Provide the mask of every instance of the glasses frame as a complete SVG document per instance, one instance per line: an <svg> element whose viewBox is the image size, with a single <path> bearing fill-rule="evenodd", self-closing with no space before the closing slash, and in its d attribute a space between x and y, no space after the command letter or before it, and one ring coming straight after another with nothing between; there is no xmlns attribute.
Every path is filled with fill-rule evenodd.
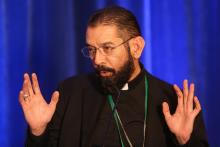
<svg viewBox="0 0 220 147"><path fill-rule="evenodd" d="M95 46L94 48L95 52L94 50L94 55L89 55L89 53L88 54L88 56L86 52L85 54L86 51L85 50L89 50L88 49L87 45L85 48L84 46L81 50L82 53L84 57L91 58L89 59L94 59L95 55L96 55L97 51L98 50L102 49L102 55L108 56L110 55L105 54L105 53L102 48L103 47L96 48ZM132 37L123 42L118 45L114 46L115 47L111 47L111 51L124 44L131 40L131 39L135 37ZM88 53L89 51L87 51Z"/></svg>

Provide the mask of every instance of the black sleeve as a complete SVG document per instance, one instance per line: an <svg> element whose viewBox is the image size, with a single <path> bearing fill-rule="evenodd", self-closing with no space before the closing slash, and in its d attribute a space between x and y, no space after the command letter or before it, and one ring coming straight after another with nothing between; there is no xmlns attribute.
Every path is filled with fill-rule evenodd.
<svg viewBox="0 0 220 147"><path fill-rule="evenodd" d="M36 136L32 134L29 127L28 126L27 132L27 136L25 144L26 147L38 147L47 146L48 135L46 131L41 135L40 136Z"/></svg>

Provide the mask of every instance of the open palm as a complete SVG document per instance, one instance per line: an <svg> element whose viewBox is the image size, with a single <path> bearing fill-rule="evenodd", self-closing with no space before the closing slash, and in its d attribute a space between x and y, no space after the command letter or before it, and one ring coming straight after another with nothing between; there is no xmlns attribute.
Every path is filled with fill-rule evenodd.
<svg viewBox="0 0 220 147"><path fill-rule="evenodd" d="M24 77L24 81L22 89L20 92L19 96L19 100L21 105L27 122L30 127L31 130L34 135L41 135L44 131L45 130L48 123L51 119L55 111L56 105L58 101L59 94L56 90L53 94L51 100L51 101L48 105L47 103L43 97L40 90L36 74L32 74L32 85L30 78L28 74L25 74ZM28 95L27 99L23 97L26 95Z"/></svg>
<svg viewBox="0 0 220 147"><path fill-rule="evenodd" d="M169 105L165 102L163 102L163 113L165 117L166 122L170 130L173 134L175 134L177 139L180 144L185 144L189 139L193 130L194 121L199 112L200 112L201 108L198 98L195 96L194 95L194 84L190 84L189 90L188 87L188 81L186 80L184 80L183 85L183 93L177 85L174 85L174 88L178 97L178 102L176 110L174 114L172 115L170 114ZM193 106L193 100L195 103L195 109Z"/></svg>

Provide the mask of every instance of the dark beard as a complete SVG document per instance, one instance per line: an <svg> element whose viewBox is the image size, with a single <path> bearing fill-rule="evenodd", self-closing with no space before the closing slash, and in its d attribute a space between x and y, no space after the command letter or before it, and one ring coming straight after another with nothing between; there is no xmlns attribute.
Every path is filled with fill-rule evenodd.
<svg viewBox="0 0 220 147"><path fill-rule="evenodd" d="M134 70L134 63L131 55L129 51L128 54L128 59L118 72L117 73L114 69L101 65L97 65L97 67L95 69L98 76L100 80L102 88L103 88L105 94L117 94L119 90L120 89L124 86L126 82L128 82L129 79ZM112 72L112 76L106 77L102 77L100 74L101 71L105 71Z"/></svg>

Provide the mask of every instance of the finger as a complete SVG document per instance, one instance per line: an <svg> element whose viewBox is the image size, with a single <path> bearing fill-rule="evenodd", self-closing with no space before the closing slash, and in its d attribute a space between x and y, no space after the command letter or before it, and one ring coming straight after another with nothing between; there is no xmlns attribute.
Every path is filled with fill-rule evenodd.
<svg viewBox="0 0 220 147"><path fill-rule="evenodd" d="M37 94L41 93L38 81L37 76L34 72L32 75L33 89L35 93L36 94Z"/></svg>
<svg viewBox="0 0 220 147"><path fill-rule="evenodd" d="M32 86L29 75L26 73L24 75L25 84L24 82L25 90L27 90L28 92L28 93L30 96L34 94ZM27 91L24 91L24 93L25 92Z"/></svg>
<svg viewBox="0 0 220 147"><path fill-rule="evenodd" d="M162 107L163 107L162 110L163 108L163 113L165 117L165 120L168 121L169 120L171 116L169 106L167 102L163 102Z"/></svg>
<svg viewBox="0 0 220 147"><path fill-rule="evenodd" d="M179 109L180 107L182 110L183 106L183 94L179 87L175 84L173 85L175 92L176 90L176 92L178 99L178 104L177 109L178 107L179 105Z"/></svg>
<svg viewBox="0 0 220 147"><path fill-rule="evenodd" d="M197 96L194 96L195 108L193 111L193 116L196 117L199 113L201 110L201 106Z"/></svg>
<svg viewBox="0 0 220 147"><path fill-rule="evenodd" d="M26 79L24 77L24 80L22 88L22 93L23 95L22 96L24 100L24 95L28 95L29 96L30 95L28 89L28 84L26 83L28 83Z"/></svg>
<svg viewBox="0 0 220 147"><path fill-rule="evenodd" d="M193 103L194 93L194 89L195 87L193 83L191 85L190 83L189 93L187 102L188 108L188 110L192 111L193 109Z"/></svg>
<svg viewBox="0 0 220 147"><path fill-rule="evenodd" d="M23 94L28 94L29 95L28 91L27 80L24 79L23 86L22 85L22 90Z"/></svg>
<svg viewBox="0 0 220 147"><path fill-rule="evenodd" d="M188 80L184 80L183 83L183 97L184 107L186 107L188 96Z"/></svg>
<svg viewBox="0 0 220 147"><path fill-rule="evenodd" d="M53 113L54 113L56 106L57 103L59 99L59 93L60 92L56 91L52 94L52 96L49 106L52 114Z"/></svg>
<svg viewBox="0 0 220 147"><path fill-rule="evenodd" d="M25 101L23 97L24 94L23 91L20 91L19 94L19 101L22 106L24 105Z"/></svg>

